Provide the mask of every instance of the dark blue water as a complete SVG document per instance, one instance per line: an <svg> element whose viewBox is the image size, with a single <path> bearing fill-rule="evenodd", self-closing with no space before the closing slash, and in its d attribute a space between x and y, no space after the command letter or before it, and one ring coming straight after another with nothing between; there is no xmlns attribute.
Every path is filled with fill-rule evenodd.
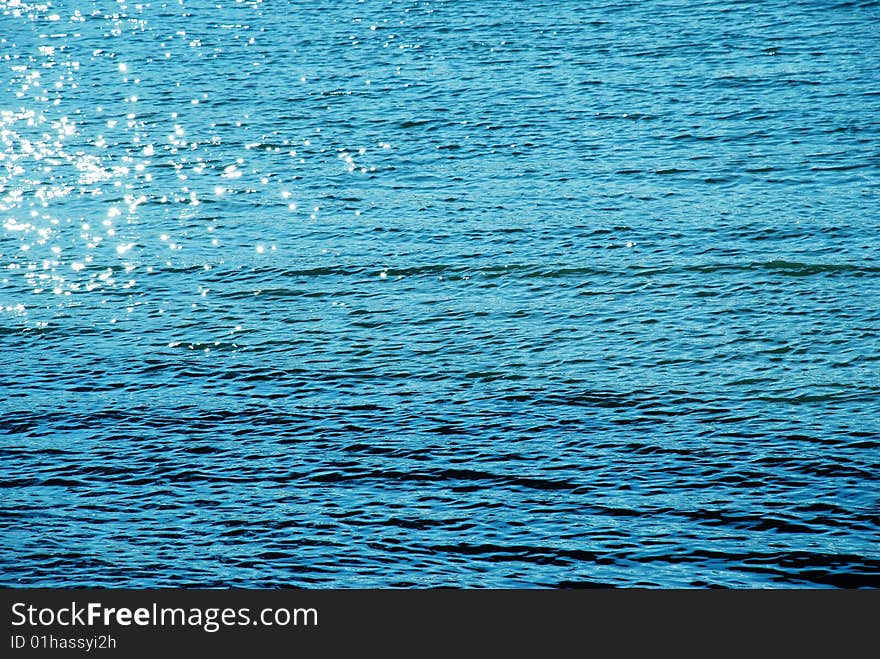
<svg viewBox="0 0 880 659"><path fill-rule="evenodd" d="M672 587L877 587L880 576L880 3L799 1L520 2L516 1L146 2L0 0L0 586L537 587L589 585Z"/></svg>

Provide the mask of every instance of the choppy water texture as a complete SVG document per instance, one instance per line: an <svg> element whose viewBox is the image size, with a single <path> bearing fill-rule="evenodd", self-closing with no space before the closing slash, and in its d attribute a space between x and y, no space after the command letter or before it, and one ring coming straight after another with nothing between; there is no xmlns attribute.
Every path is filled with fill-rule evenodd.
<svg viewBox="0 0 880 659"><path fill-rule="evenodd" d="M860 587L880 585L880 376L880 123L880 5L876 2L520 2L516 1L146 2L0 0L0 437L2 488L0 586L63 586Z"/></svg>

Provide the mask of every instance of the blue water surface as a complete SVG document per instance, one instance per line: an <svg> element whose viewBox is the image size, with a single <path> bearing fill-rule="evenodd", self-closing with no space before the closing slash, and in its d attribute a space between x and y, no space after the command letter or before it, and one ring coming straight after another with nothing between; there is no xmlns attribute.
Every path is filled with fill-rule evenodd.
<svg viewBox="0 0 880 659"><path fill-rule="evenodd" d="M880 573L880 3L800 0L499 1L0 0L0 586L249 587L878 587Z"/></svg>

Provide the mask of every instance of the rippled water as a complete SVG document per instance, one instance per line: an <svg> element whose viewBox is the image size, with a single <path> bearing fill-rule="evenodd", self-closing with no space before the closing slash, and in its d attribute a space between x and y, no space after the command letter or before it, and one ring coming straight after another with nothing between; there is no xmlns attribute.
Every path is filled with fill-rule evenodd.
<svg viewBox="0 0 880 659"><path fill-rule="evenodd" d="M805 1L520 2L516 1L146 2L0 0L0 530L0 586L462 586L851 587L880 585L880 244L879 3Z"/></svg>

